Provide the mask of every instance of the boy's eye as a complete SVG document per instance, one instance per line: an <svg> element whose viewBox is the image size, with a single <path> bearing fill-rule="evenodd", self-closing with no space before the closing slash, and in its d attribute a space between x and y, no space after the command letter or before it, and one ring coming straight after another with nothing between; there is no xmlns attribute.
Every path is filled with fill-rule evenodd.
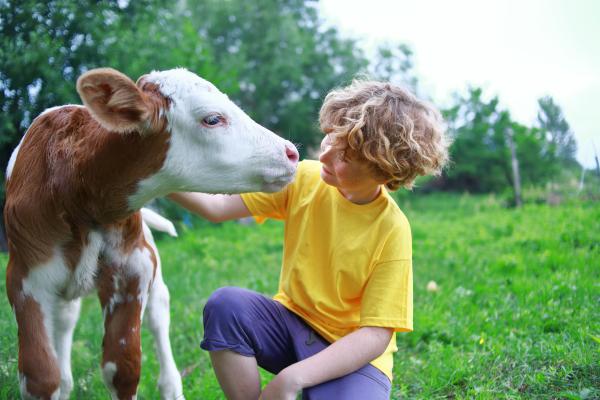
<svg viewBox="0 0 600 400"><path fill-rule="evenodd" d="M226 122L225 121L224 117L218 114L213 114L206 117L202 119L202 124L209 127L213 127L224 124Z"/></svg>

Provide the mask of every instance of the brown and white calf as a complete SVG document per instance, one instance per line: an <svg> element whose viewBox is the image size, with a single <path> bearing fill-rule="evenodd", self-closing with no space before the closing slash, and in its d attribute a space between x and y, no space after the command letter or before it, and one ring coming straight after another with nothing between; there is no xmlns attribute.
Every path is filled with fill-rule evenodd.
<svg viewBox="0 0 600 400"><path fill-rule="evenodd" d="M12 156L7 169L5 218L9 247L7 275L7 293L18 323L19 354L18 365L21 394L25 399L67 399L73 385L70 358L73 331L80 312L80 297L97 289L104 317L101 366L105 382L114 399L135 399L141 366L140 327L144 310L156 343L160 365L159 387L163 398L182 398L181 379L173 359L169 339L169 295L162 279L158 252L138 210L151 199L176 191L200 191L212 193L236 193L252 191L277 191L292 180L298 160L298 153L292 144L257 124L213 85L183 68L143 75L136 83L112 68L88 71L78 79L77 88L85 106L69 105L49 109L35 119Z"/></svg>

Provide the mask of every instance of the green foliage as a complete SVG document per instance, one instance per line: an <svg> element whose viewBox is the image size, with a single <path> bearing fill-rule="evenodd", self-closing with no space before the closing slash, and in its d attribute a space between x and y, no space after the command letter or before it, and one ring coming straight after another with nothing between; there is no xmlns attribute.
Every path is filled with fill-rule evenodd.
<svg viewBox="0 0 600 400"><path fill-rule="evenodd" d="M233 72L231 85L238 85L239 93L234 97L250 115L260 123L299 145L302 157L320 142L317 116L323 97L332 87L348 83L356 73L366 68L367 61L353 41L341 39L335 28L323 29L314 1L294 0L262 0L257 2L208 0L188 2L188 12L200 36L212 45L215 61L224 70Z"/></svg>
<svg viewBox="0 0 600 400"><path fill-rule="evenodd" d="M539 110L537 118L541 128L547 136L548 145L549 149L547 151L554 154L558 160L564 164L576 164L575 158L577 147L574 135L559 106L554 101L552 97L548 96L538 99Z"/></svg>
<svg viewBox="0 0 600 400"><path fill-rule="evenodd" d="M590 221L600 221L599 203L573 201L557 207L540 204L528 204L518 210L504 208L502 200L495 196L449 195L416 196L402 192L398 201L411 222L414 248L414 332L398 335L399 350L396 354L392 398L434 399L439 398L517 399L552 398L592 399L600 397L600 311L597 306L600 253L600 231ZM197 346L203 334L201 320L203 306L212 291L226 285L242 286L271 295L277 290L284 225L272 221L261 225L249 226L233 223L202 226L194 230L181 230L179 239L163 238L158 243L162 256L164 277L171 293L171 339L178 366L185 371L184 392L189 399L223 399L206 353ZM80 321L74 335L73 368L76 388L71 398L102 399L107 397L99 371L102 317L96 298L89 297L84 300ZM18 399L16 325L5 296L0 296L0 399ZM156 384L158 367L150 334L145 328L142 333L144 354L139 399L158 399ZM437 281L438 292L426 291L429 280ZM0 254L0 265L4 268L6 256ZM0 292L4 292L5 281L0 279ZM262 373L264 384L271 375Z"/></svg>
<svg viewBox="0 0 600 400"><path fill-rule="evenodd" d="M445 112L445 117L448 122L453 141L451 152L452 165L447 171L444 183L447 188L477 192L499 191L510 184L510 160L509 151L505 141L505 135L512 122L508 113L498 109L498 98L493 98L488 101L484 100L482 90L470 88L466 97L458 99L457 105Z"/></svg>
<svg viewBox="0 0 600 400"><path fill-rule="evenodd" d="M471 88L465 97L458 98L455 106L445 111L445 116L454 140L451 149L452 164L444 176L443 185L446 189L463 190L479 193L486 192L501 193L512 188L514 183L511 168L511 158L506 136L512 135L516 148L516 155L518 160L522 184L543 185L558 174L561 166L557 161L556 148L547 137L546 130L534 127L527 127L512 120L508 111L500 109L497 96L486 101L481 88Z"/></svg>
<svg viewBox="0 0 600 400"><path fill-rule="evenodd" d="M418 81L415 75L414 70L413 50L405 44L394 45L392 44L384 44L377 49L377 56L371 67L371 74L379 80L391 82L397 84L401 84L411 89L415 93L419 92L417 86Z"/></svg>

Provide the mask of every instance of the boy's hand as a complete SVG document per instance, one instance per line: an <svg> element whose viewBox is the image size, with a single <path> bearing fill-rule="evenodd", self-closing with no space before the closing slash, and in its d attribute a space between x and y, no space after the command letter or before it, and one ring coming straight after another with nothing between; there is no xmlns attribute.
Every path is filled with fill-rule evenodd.
<svg viewBox="0 0 600 400"><path fill-rule="evenodd" d="M295 400L297 392L306 387L311 387L354 372L383 353L392 338L393 328L373 327L359 327L359 329L336 341L320 352L299 362L292 364L283 370L266 386L261 394L260 400Z"/></svg>
<svg viewBox="0 0 600 400"><path fill-rule="evenodd" d="M261 393L259 400L295 400L298 391L302 389L294 380L290 373L284 369L265 387Z"/></svg>

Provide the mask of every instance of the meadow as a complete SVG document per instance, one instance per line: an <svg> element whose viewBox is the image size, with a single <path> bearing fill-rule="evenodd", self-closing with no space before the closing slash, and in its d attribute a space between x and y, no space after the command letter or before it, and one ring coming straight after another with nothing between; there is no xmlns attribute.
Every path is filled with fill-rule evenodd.
<svg viewBox="0 0 600 400"><path fill-rule="evenodd" d="M400 195L397 200L412 224L414 254L414 332L398 334L398 352L395 357L392 399L600 399L600 202L569 201L558 206L530 203L519 209L506 208L495 196L446 195L416 196ZM158 237L158 244L163 262L163 274L171 293L171 340L178 366L182 370L185 395L189 399L223 399L206 353L198 347L202 336L201 311L211 291L226 285L242 286L270 295L276 291L281 257L282 223L269 221L262 225L247 225L231 222L221 224L197 223L193 229L181 227L179 238ZM74 336L73 353L74 389L71 399L105 399L109 397L103 385L99 368L103 322L97 298L92 295L83 301L81 317ZM1 279L0 289L0 399L18 399L16 325L5 295L5 281ZM159 399L156 383L158 370L151 334L143 330L143 367L138 399ZM430 280L437 282L438 291L425 290ZM4 275L7 256L1 254L0 267ZM270 379L269 373L262 373L264 383Z"/></svg>

